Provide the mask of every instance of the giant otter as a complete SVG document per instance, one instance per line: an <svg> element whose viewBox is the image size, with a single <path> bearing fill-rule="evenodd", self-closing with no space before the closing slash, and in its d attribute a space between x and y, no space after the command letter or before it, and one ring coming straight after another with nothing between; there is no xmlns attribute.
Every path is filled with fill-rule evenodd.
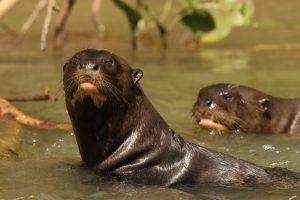
<svg viewBox="0 0 300 200"><path fill-rule="evenodd" d="M82 160L88 167L100 175L107 176L118 180L137 184L158 185L170 187L186 184L201 185L238 186L258 184L268 184L280 181L286 181L296 183L300 183L300 174L283 169L275 169L260 167L254 164L195 145L187 142L173 131L155 109L145 95L138 83L142 76L142 71L138 69L132 69L127 62L115 54L102 50L86 49L75 54L63 67L64 74L63 78L66 102L66 106L73 126Z"/></svg>
<svg viewBox="0 0 300 200"><path fill-rule="evenodd" d="M239 131L250 133L282 133L294 135L300 135L300 99L285 99L272 96L251 88L244 86L232 84L215 84L203 88L199 91L196 102L193 107L193 114L197 122L202 128L219 130L224 131L228 130Z"/></svg>

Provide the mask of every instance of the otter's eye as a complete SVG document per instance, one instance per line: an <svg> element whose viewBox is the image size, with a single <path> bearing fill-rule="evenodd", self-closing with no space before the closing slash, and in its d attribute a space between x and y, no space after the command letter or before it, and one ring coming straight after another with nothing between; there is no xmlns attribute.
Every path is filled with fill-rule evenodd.
<svg viewBox="0 0 300 200"><path fill-rule="evenodd" d="M232 96L228 94L223 96L227 101L232 102L234 98L232 97L234 96Z"/></svg>
<svg viewBox="0 0 300 200"><path fill-rule="evenodd" d="M104 64L107 66L111 66L115 63L114 62L113 60L108 60L104 61Z"/></svg>
<svg viewBox="0 0 300 200"><path fill-rule="evenodd" d="M105 68L107 72L111 73L115 73L117 69L117 64L115 60L113 59L105 59L101 62L103 63L103 67Z"/></svg>
<svg viewBox="0 0 300 200"><path fill-rule="evenodd" d="M73 57L70 62L72 66L76 66L79 62L79 58L75 57Z"/></svg>
<svg viewBox="0 0 300 200"><path fill-rule="evenodd" d="M222 91L220 94L220 96L222 96L225 100L226 98L226 101L232 102L234 98L231 94L228 94L230 93L226 91Z"/></svg>

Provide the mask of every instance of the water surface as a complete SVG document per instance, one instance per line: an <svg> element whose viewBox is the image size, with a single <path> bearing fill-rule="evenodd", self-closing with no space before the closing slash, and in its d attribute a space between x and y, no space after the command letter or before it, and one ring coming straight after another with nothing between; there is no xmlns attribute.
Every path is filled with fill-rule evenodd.
<svg viewBox="0 0 300 200"><path fill-rule="evenodd" d="M168 50L164 51L156 46L143 46L135 53L130 50L129 34L117 32L115 26L107 31L105 36L96 36L92 29L81 30L78 26L70 25L69 41L61 52L54 53L50 50L44 53L38 52L38 29L34 28L32 32L23 43L15 46L11 37L2 32L2 46L0 58L0 95L5 96L24 95L44 92L44 88L50 88L52 94L57 94L59 101L55 101L14 104L27 114L40 118L61 121L69 121L64 104L64 100L62 88L62 67L66 60L79 49L90 47L100 49L104 48L114 51L123 57L134 67L141 68L144 72L144 77L140 82L146 94L155 107L172 127L187 140L267 167L283 167L300 172L300 137L281 135L244 134L240 133L224 134L214 134L198 128L191 116L191 109L200 88L210 84L222 82L244 84L273 95L288 98L300 97L300 42L298 37L300 28L296 19L300 19L296 14L292 15L293 20L287 17L279 18L277 14L282 12L293 13L296 2L290 0L291 6L286 5L275 9L269 15L266 11L273 2L269 0L259 4L257 12L257 20L264 26L254 29L240 29L236 31L228 38L217 45L208 46L203 50L189 50L174 42ZM8 161L0 161L0 199L121 199L256 199L287 199L291 196L296 195L300 196L300 188L268 187L238 188L185 188L181 190L144 186L136 186L109 181L97 176L82 165L74 135L68 132L42 130L21 126L22 142L19 158ZM87 7L83 5L75 9L75 13ZM113 24L115 20L107 17L106 20ZM170 36L172 40L177 37L177 32ZM2 134L6 132L5 127L0 129ZM4 127L7 122L3 121L0 126ZM12 13L7 19L14 18ZM21 22L15 21L16 26ZM291 27L289 31L284 27Z"/></svg>

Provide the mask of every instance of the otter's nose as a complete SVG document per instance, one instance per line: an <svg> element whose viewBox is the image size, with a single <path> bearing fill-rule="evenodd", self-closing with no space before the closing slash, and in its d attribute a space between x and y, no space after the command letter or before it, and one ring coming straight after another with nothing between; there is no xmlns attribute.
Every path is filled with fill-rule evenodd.
<svg viewBox="0 0 300 200"><path fill-rule="evenodd" d="M211 100L207 100L206 103L207 107L210 109L211 109L216 107L216 103Z"/></svg>
<svg viewBox="0 0 300 200"><path fill-rule="evenodd" d="M206 103L209 108L211 106L213 102L211 100L207 100Z"/></svg>
<svg viewBox="0 0 300 200"><path fill-rule="evenodd" d="M97 64L93 63L89 63L85 64L86 63L80 63L79 65L79 69L93 70L94 71L98 70L99 66Z"/></svg>

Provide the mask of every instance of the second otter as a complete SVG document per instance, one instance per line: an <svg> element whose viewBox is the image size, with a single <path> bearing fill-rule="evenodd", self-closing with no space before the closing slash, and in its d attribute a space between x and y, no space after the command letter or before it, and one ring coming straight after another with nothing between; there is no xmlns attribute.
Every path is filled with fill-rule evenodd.
<svg viewBox="0 0 300 200"><path fill-rule="evenodd" d="M193 114L197 122L202 128L219 130L224 131L228 130L239 131L250 133L279 133L295 135L300 135L300 99L285 99L272 96L251 88L244 86L232 84L215 84L203 88L200 90L193 108Z"/></svg>

